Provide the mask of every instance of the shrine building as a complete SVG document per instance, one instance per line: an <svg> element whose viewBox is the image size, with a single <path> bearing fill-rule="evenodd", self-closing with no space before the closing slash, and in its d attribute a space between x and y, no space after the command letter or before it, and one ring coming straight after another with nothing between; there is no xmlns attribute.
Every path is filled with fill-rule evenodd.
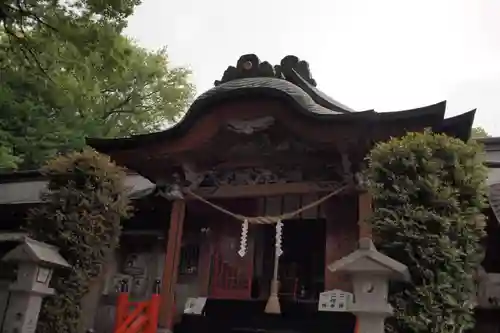
<svg viewBox="0 0 500 333"><path fill-rule="evenodd" d="M88 302L96 313L88 322L98 333L108 332L113 322L117 285L124 280L129 281L131 298L148 298L155 283L160 283L161 302L159 328L176 332L285 332L354 332L354 318L351 314L318 311L319 293L334 289L349 290L350 285L344 277L331 273L327 266L356 249L359 237L371 235L370 227L364 222L371 212L371 197L365 192L359 172L365 167L365 158L375 143L427 128L466 141L470 136L475 110L445 119L446 102L405 111L379 112L372 110L353 110L320 91L310 72L308 63L288 55L275 67L253 55L244 55L214 83L214 87L196 98L182 120L174 126L161 132L114 139L89 138L86 143L128 170L135 211L134 217L124 223L122 242L104 285L94 288ZM491 253L498 253L498 241L490 241L484 267L489 272L500 272L500 263ZM187 300L198 298L204 299L203 315L184 313ZM490 209L490 240L500 239L495 211ZM279 311L268 308L272 297L279 297ZM494 318L486 313L495 308L492 304L482 317L485 324Z"/></svg>

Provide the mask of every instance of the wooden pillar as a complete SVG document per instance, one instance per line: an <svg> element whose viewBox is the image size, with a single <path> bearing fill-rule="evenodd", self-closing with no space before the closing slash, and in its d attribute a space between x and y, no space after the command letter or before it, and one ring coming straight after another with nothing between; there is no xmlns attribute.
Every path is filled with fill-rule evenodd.
<svg viewBox="0 0 500 333"><path fill-rule="evenodd" d="M212 237L210 230L208 230L203 239L200 245L200 252L199 261L198 268L199 266L198 279L199 295L203 297L209 297L209 286L211 266L212 248L211 244L212 242L211 236Z"/></svg>
<svg viewBox="0 0 500 333"><path fill-rule="evenodd" d="M372 212L372 199L371 195L367 192L361 192L358 197L358 220L359 234L359 238L367 237L368 238L372 238L372 233L371 224L369 220L371 216Z"/></svg>
<svg viewBox="0 0 500 333"><path fill-rule="evenodd" d="M356 249L358 238L357 213L356 205L357 199L355 196L336 196L326 202L324 207L326 216L326 230L325 277L324 286L325 290L340 289L347 291L351 289L351 281L344 275L333 273L328 269L329 265L347 255Z"/></svg>
<svg viewBox="0 0 500 333"><path fill-rule="evenodd" d="M185 214L185 200L175 200L172 205L170 220L170 224L167 239L167 246L165 256L165 260L160 298L161 298L158 326L163 329L172 330L176 313L175 298L175 287L177 280L178 267L180 258L181 243L182 237Z"/></svg>

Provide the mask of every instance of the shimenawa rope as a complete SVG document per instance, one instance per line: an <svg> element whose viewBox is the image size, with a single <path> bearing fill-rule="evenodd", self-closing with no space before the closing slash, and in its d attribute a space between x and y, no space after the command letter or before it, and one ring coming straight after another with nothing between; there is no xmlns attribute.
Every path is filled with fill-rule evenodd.
<svg viewBox="0 0 500 333"><path fill-rule="evenodd" d="M232 217L242 222L247 221L248 223L259 224L271 224L276 223L279 221L290 219L300 214L305 211L315 207L321 204L332 197L340 193L346 189L349 185L343 185L343 186L313 202L306 205L296 210L277 216L261 216L249 217L242 215L234 213L192 192L191 190L187 189L184 190L185 193L202 202L223 213Z"/></svg>

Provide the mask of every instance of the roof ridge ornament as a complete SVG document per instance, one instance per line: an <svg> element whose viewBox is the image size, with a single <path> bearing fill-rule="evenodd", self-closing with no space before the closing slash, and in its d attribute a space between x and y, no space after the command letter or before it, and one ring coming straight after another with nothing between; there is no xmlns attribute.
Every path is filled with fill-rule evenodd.
<svg viewBox="0 0 500 333"><path fill-rule="evenodd" d="M304 80L316 88L316 81L312 77L310 70L308 61L301 60L296 56L292 55L288 55L283 58L280 63L280 69L285 77L289 80L289 78L294 71Z"/></svg>
<svg viewBox="0 0 500 333"><path fill-rule="evenodd" d="M308 62L304 61L293 55L288 55L281 60L280 65L272 66L268 61L262 61L254 54L247 54L242 56L241 56L237 62L236 67L230 66L225 70L221 80L216 80L213 85L217 86L230 81L243 78L266 77L282 79L295 83L290 79L294 72L302 77L306 81L313 86L316 86L316 82L311 75Z"/></svg>

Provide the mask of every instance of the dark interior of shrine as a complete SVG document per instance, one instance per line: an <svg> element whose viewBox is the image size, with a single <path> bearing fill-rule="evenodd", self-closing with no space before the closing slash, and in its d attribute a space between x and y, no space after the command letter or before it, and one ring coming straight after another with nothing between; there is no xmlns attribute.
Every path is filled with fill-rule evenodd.
<svg viewBox="0 0 500 333"><path fill-rule="evenodd" d="M280 291L280 297L298 302L318 299L319 293L323 291L324 285L325 241L326 228L324 219L296 219L294 220L284 220L283 225L282 249L284 254L280 257L279 271ZM265 225L261 227L263 235L264 259L261 263L263 275L260 279L254 278L252 294L253 298L257 295L267 297L270 283L273 272L273 263L275 251L275 225Z"/></svg>

